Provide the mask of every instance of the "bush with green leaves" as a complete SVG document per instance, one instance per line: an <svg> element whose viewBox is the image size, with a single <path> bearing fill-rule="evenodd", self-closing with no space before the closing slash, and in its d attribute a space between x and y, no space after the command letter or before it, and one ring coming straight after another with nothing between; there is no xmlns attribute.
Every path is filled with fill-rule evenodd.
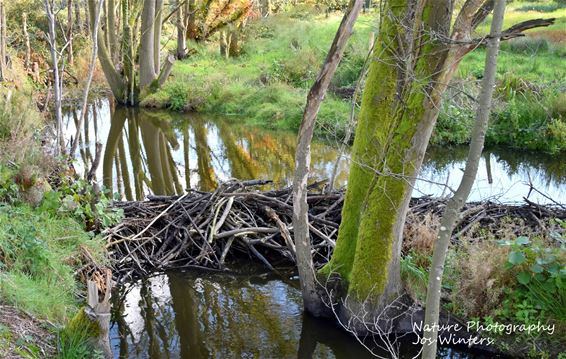
<svg viewBox="0 0 566 359"><path fill-rule="evenodd" d="M563 241L559 247L551 247L542 244L538 241L532 241L527 237L521 236L513 240L501 240L499 244L510 248L505 269L513 271L518 285L512 289L503 305L502 315L511 316L526 323L531 323L542 318L558 321L566 326L566 246Z"/></svg>
<svg viewBox="0 0 566 359"><path fill-rule="evenodd" d="M123 211L120 209L115 209L109 208L112 200L110 191L104 188L99 191L95 189L93 185L85 180L68 177L69 178L63 178L57 190L45 193L44 199L39 209L53 215L69 215L84 224L87 230L105 228L109 227L119 222L123 217Z"/></svg>

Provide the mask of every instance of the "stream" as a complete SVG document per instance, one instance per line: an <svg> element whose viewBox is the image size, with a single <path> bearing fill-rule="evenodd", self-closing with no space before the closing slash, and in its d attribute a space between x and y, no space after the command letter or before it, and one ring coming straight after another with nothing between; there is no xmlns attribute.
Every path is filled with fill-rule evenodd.
<svg viewBox="0 0 566 359"><path fill-rule="evenodd" d="M120 287L114 303L111 332L112 344L116 358L368 358L372 357L362 345L333 322L311 318L302 313L302 302L297 279L291 274L273 274L249 263L231 273L214 274L191 271L163 273ZM90 103L81 137L75 168L80 174L89 170L96 155L96 142L101 143L101 162L95 176L125 200L143 200L147 194L168 195L181 193L188 188L210 191L220 182L231 179L271 179L275 188L291 185L296 136L292 133L280 131L276 132L242 125L236 117L223 118L197 114L186 114L116 107L107 98ZM520 202L525 197L536 203L566 202L566 161L559 157L502 149L489 149L484 152L470 201L489 200L504 202ZM428 151L412 196L447 196L450 192L447 187L456 188L463 173L467 151L465 147L433 148ZM336 167L339 152L338 140L314 141L312 145L311 181L328 179L335 173L334 188L347 185L348 161L343 159ZM79 116L77 111L67 110L64 117L67 139L74 135ZM442 358L482 358L479 354L442 347ZM413 357L417 349L407 338L400 342L401 357ZM377 352L375 345L366 343Z"/></svg>

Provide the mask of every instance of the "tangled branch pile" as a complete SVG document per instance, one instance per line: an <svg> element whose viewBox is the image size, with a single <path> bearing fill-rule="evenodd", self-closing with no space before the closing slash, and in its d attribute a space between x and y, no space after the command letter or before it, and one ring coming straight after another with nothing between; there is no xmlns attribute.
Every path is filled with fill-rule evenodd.
<svg viewBox="0 0 566 359"><path fill-rule="evenodd" d="M151 271L190 267L223 270L230 261L244 257L254 257L270 268L295 264L295 251L292 234L292 188L266 191L252 190L253 186L266 185L269 181L233 181L223 184L212 193L192 190L181 196L149 196L146 202L117 202L113 205L124 210L125 218L122 223L105 231L107 246L114 260L113 267L115 274L120 278L146 274ZM566 220L566 209L559 207L541 206L528 201L523 205L506 205L489 202L467 204L454 236L455 240L478 225L496 235L506 218L519 218L521 225L516 231L528 230L534 233L546 233L552 217ZM340 222L344 191L323 192L318 183L309 187L308 201L310 208L309 217L315 267L320 267L328 261L335 245ZM405 235L422 236L422 231L417 230L410 234L410 229L429 227L427 218L440 216L445 205L445 200L426 197L412 200Z"/></svg>
<svg viewBox="0 0 566 359"><path fill-rule="evenodd" d="M146 202L116 202L115 207L124 209L125 218L122 223L106 231L107 247L115 260L114 265L115 274L121 277L146 273L150 271L187 267L198 267L210 269L224 269L227 261L243 256L254 256L269 267L294 263L294 246L291 235L292 209L291 189L268 191L252 191L249 187L268 184L269 181L226 182L212 193L192 190L182 196L149 196ZM319 266L328 261L338 231L343 192L324 194L319 191L309 196L311 230L314 251L313 256L315 264ZM312 185L311 191L318 185Z"/></svg>

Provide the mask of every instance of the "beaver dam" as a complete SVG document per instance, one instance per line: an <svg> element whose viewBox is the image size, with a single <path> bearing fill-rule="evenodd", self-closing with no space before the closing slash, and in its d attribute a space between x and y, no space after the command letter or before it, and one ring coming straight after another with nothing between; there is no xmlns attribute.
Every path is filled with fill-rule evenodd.
<svg viewBox="0 0 566 359"><path fill-rule="evenodd" d="M124 220L118 225L104 232L108 250L114 259L113 268L116 276L122 279L146 275L151 272L185 268L198 268L212 270L227 270L231 262L245 258L258 261L270 269L295 265L295 251L292 234L292 188L264 191L257 189L271 181L253 180L249 181L232 181L221 184L213 193L191 190L180 196L148 196L147 201L127 201L114 203L114 207L124 210ZM526 199L520 204L502 204L488 201L467 203L453 236L453 241L476 240L492 235L497 238L522 235L536 235L558 241L564 230L554 219L566 220L566 208L559 204L541 206ZM320 182L309 186L310 229L315 267L320 267L328 261L334 248L341 219L341 212L345 192L341 190L325 192ZM421 239L419 243L432 246L435 231L447 199L422 197L412 199L405 229L405 243L413 243L417 237Z"/></svg>

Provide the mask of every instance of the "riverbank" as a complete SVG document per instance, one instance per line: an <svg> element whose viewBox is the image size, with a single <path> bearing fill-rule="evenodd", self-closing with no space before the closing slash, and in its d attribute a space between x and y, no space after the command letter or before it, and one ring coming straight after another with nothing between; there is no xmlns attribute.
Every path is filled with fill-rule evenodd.
<svg viewBox="0 0 566 359"><path fill-rule="evenodd" d="M561 284L566 278L566 209L558 205L541 206L530 202L520 205L506 205L490 202L467 203L455 232L454 244L449 251L443 293L444 310L465 322L474 320L483 325L498 323L523 328L540 323L553 328L552 332L491 332L486 334L498 344L496 349L514 356L557 357L565 348L566 318L563 308L566 301L566 288ZM276 272L280 267L295 268L291 226L292 210L288 189L255 192L250 186L258 181L226 183L213 193L192 191L182 196L153 196L144 202L117 202L115 206L125 211L124 221L116 227L107 230L105 240L114 258L114 269L126 282L145 277L154 271L205 269L223 272L240 261L259 263ZM423 305L433 246L445 200L421 197L412 201L404 233L403 256L401 266L404 288L417 305ZM314 265L319 268L327 262L333 250L340 221L343 191L325 193L313 186L309 198ZM140 244L139 239L142 235L145 240Z"/></svg>
<svg viewBox="0 0 566 359"><path fill-rule="evenodd" d="M92 262L107 263L100 239L93 234L93 229L114 218L107 216L105 210L108 200L105 193L97 195L92 186L79 179L65 161L54 156L53 126L48 119L49 96L45 87L33 81L21 67L20 59L13 57L8 79L0 84L0 310L0 356L4 358L77 358L93 351L84 333L72 333L63 330L83 304L85 279L84 266ZM75 86L68 89L67 98L81 90ZM94 200L99 197L102 201L95 205Z"/></svg>
<svg viewBox="0 0 566 359"><path fill-rule="evenodd" d="M226 59L221 57L216 43L192 45L196 53L186 60L175 64L172 76L162 89L144 99L142 105L148 107L168 108L177 111L194 111L227 115L237 121L273 129L298 130L307 93L319 69L340 20L339 13L326 17L303 11L289 14L281 14L252 22L246 27L241 57ZM527 37L503 43L498 70L497 98L486 143L556 153L566 149L566 103L564 83L566 71L561 65L566 58L566 33L563 29L566 22L566 6L558 4L554 7L534 7L534 10L524 11L529 4L515 2L510 5L506 22L510 24L527 18L546 17L557 17L556 24L542 31L529 32ZM341 142L348 127L351 110L351 97L367 55L370 33L376 31L375 14L361 15L357 23L349 45L318 116L317 136ZM475 109L475 101L469 98L477 95L485 55L483 49L478 49L465 58L451 87L446 96L442 112L432 139L433 144L463 144L468 142ZM484 24L478 31L486 30Z"/></svg>

